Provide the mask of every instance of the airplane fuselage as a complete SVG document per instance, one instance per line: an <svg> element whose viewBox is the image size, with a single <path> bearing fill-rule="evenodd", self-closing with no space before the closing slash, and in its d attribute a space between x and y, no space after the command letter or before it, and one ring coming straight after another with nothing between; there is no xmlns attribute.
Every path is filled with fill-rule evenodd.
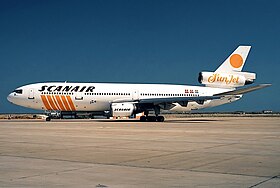
<svg viewBox="0 0 280 188"><path fill-rule="evenodd" d="M211 96L217 93L229 91L231 89L212 88L196 86L160 84L133 84L111 83L64 83L55 82L53 83L40 83L23 86L18 88L7 97L9 101L18 105L39 110L68 111L106 111L111 109L111 104L116 102L119 103L123 101L128 102L134 102L145 99L163 99L173 97L181 98L179 97L190 98L204 96ZM205 101L203 104L199 104L195 101L191 101L186 104L172 103L174 104L165 110L182 111L188 111L219 105L237 99L235 98L231 100L220 101L222 99Z"/></svg>

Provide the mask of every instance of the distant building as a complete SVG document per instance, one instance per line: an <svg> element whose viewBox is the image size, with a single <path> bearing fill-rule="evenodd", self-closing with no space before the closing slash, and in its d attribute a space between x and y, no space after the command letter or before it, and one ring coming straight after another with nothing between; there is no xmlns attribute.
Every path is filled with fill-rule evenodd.
<svg viewBox="0 0 280 188"><path fill-rule="evenodd" d="M266 114L270 114L274 112L271 110L263 110L262 113Z"/></svg>

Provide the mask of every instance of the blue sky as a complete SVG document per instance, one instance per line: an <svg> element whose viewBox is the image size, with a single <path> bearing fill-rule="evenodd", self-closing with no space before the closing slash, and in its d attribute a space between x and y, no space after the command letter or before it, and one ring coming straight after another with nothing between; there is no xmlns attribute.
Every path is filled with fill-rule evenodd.
<svg viewBox="0 0 280 188"><path fill-rule="evenodd" d="M257 73L256 83L273 83L272 87L245 95L243 99L235 103L211 109L211 111L234 111L238 110L253 111L260 111L264 109L271 109L275 111L280 111L280 81L279 77L280 63L279 57L280 53L280 1L253 0L237 0L233 1L215 0L166 1L162 0L97 0L93 1L45 0L38 1L34 0L1 0L0 5L0 81L1 85L0 96L0 113L7 112L34 112L31 110L10 104L5 98L14 88L30 83L51 81L86 82L118 82L141 83L165 83L199 85L197 78L199 72L203 70L211 71L216 69L233 50L239 45L253 45L243 70Z"/></svg>

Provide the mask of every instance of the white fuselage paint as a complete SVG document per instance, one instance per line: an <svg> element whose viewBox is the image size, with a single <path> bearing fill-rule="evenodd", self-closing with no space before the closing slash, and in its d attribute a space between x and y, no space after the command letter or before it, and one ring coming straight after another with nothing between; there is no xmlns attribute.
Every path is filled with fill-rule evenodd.
<svg viewBox="0 0 280 188"><path fill-rule="evenodd" d="M233 90L233 89L216 88L182 85L158 84L133 84L111 83L63 83L56 82L52 83L40 83L23 86L15 89L19 91L22 90L22 93L11 92L8 97L9 101L15 104L29 108L40 110L78 111L106 111L110 109L112 103L124 101L132 103L142 99L157 98L184 97L212 96L215 94ZM240 98L224 98L205 101L202 105L194 101L189 102L185 105L181 105L178 103L174 103L166 110L175 111L187 111L194 110L221 105L223 104L232 102Z"/></svg>

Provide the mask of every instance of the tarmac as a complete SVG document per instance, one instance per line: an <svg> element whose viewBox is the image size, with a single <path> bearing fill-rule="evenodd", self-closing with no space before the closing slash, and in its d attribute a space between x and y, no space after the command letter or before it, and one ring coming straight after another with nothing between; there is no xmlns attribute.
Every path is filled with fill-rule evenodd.
<svg viewBox="0 0 280 188"><path fill-rule="evenodd" d="M230 117L217 118L206 117L208 118L190 118L168 119L164 122L140 122L132 120L55 120L48 122L41 120L0 120L0 187L94 187L98 188L109 187L237 187L280 187L280 117L266 118Z"/></svg>

